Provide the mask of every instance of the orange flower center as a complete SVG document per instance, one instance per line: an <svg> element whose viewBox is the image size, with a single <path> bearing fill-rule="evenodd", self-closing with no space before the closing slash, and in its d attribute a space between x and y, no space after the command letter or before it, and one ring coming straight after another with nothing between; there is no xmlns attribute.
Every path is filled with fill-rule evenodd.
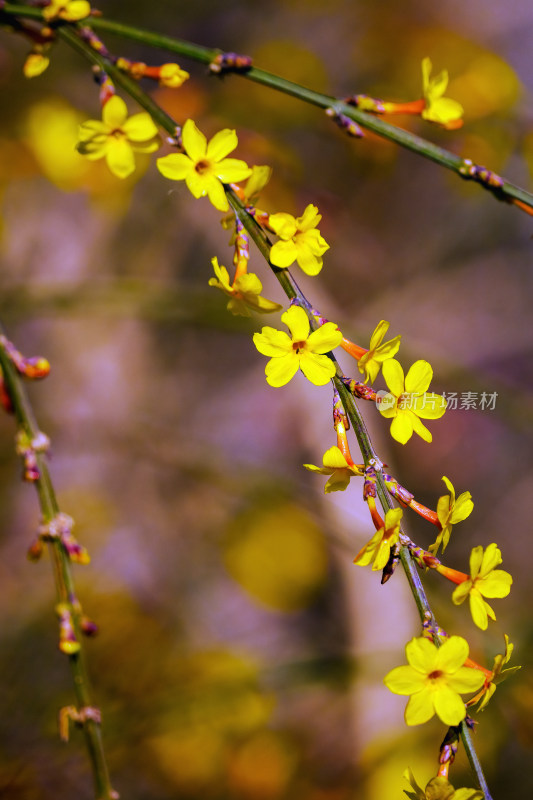
<svg viewBox="0 0 533 800"><path fill-rule="evenodd" d="M301 350L305 349L306 343L305 339L301 341L297 341L292 343L292 349L298 354Z"/></svg>
<svg viewBox="0 0 533 800"><path fill-rule="evenodd" d="M443 676L443 672L439 670L434 671L428 675L428 679L433 680L437 680Z"/></svg>
<svg viewBox="0 0 533 800"><path fill-rule="evenodd" d="M206 160L201 160L195 164L195 171L199 174L201 175L208 171L210 167L210 162Z"/></svg>

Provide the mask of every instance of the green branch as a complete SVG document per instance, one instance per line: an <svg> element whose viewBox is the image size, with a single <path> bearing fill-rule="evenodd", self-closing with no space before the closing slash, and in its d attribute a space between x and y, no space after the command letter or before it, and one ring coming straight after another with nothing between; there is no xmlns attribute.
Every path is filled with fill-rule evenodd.
<svg viewBox="0 0 533 800"><path fill-rule="evenodd" d="M95 707L87 669L81 629L81 609L77 600L70 561L60 540L56 539L49 542L49 546L56 586L57 602L68 609L72 622L76 641L79 645L79 650L68 656L78 709L91 709ZM0 340L0 366L7 392L12 404L18 429L30 442L38 438L40 431L20 376L5 347ZM94 719L88 718L82 723L92 768L95 788L95 797L99 800L116 800L117 795L112 789L104 750L100 724ZM35 483L38 495L41 514L41 524L46 525L52 522L59 513L59 507L53 486L45 454L37 452L35 454L39 476ZM5 336L4 330L0 324L0 336Z"/></svg>
<svg viewBox="0 0 533 800"><path fill-rule="evenodd" d="M498 175L495 183L493 174L483 168L476 169L477 165L425 139L389 123L378 117L347 104L338 98L314 91L294 82L257 67L253 66L246 70L234 72L241 77L271 88L323 109L333 108L335 112L344 115L362 127L451 171L464 180L473 180L500 200L510 202L517 201L533 209L533 194ZM215 48L209 48L186 41L120 23L101 17L90 17L81 23L97 31L105 32L173 53L204 64L210 64L221 51ZM6 3L0 13L9 23L9 17L42 20L41 10L10 3ZM60 35L71 26L59 24L56 29Z"/></svg>

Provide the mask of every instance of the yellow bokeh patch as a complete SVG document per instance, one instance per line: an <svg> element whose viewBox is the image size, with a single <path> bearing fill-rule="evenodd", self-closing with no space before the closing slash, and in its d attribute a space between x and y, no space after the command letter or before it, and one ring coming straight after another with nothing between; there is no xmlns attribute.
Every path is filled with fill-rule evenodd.
<svg viewBox="0 0 533 800"><path fill-rule="evenodd" d="M231 525L224 546L224 562L230 574L254 599L271 608L281 611L292 611L304 608L311 602L325 583L328 563L325 542L322 532L306 511L292 503L286 503L273 508L256 508L241 515Z"/></svg>

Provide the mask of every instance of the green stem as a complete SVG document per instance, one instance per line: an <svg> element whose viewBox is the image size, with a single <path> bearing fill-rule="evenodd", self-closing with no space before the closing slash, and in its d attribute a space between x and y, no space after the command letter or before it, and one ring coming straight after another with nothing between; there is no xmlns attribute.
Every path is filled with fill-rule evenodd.
<svg viewBox="0 0 533 800"><path fill-rule="evenodd" d="M52 541L49 545L56 587L57 601L67 607L70 611L76 638L80 646L79 651L68 656L73 679L78 709L95 707L87 668L81 629L81 610L76 598L75 587L69 559L62 546L60 541ZM7 392L12 402L18 430L22 432L32 441L40 432L20 376L0 341L0 366ZM111 785L104 749L100 724L88 718L83 725L87 748L92 766L95 789L95 797L99 800L113 800L117 796ZM35 482L43 525L51 522L60 511L47 463L45 454L37 453L36 458L40 477ZM0 335L6 335L0 324Z"/></svg>
<svg viewBox="0 0 533 800"><path fill-rule="evenodd" d="M294 82L257 67L252 66L249 70L236 72L239 76L276 90L323 109L332 108L377 135L434 162L450 170L463 179L475 181L498 199L510 202L516 200L533 209L533 194L503 178L500 185L491 185L482 174L476 172L470 173L469 168L472 164L467 160L416 135L389 123L374 115L348 105L338 98L314 91ZM81 23L95 30L109 33L165 50L204 64L210 64L221 51L215 48L209 48L176 38L155 33L100 17L90 17ZM9 23L9 16L42 20L40 9L6 3L0 13ZM75 26L59 24L57 28L59 34ZM136 93L132 91L131 96L136 98Z"/></svg>

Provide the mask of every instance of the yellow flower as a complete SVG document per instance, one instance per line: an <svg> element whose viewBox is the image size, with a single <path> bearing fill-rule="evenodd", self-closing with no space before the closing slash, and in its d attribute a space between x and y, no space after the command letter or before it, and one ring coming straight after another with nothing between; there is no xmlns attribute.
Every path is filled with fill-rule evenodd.
<svg viewBox="0 0 533 800"><path fill-rule="evenodd" d="M484 681L484 677L481 671L464 666L469 654L469 645L463 637L451 636L439 647L424 637L414 638L406 645L406 656L409 664L392 669L384 678L385 685L395 694L410 696L405 711L405 720L407 725L417 725L428 721L436 713L445 725L459 725L466 715L466 708L459 694L473 692L480 688Z"/></svg>
<svg viewBox="0 0 533 800"><path fill-rule="evenodd" d="M322 218L316 206L310 204L306 208L302 216L297 219L288 213L282 212L270 215L268 224L281 241L276 242L271 248L270 260L273 265L282 268L286 268L296 261L300 267L306 274L314 276L318 274L322 268L323 262L321 256L330 247L320 234L316 227Z"/></svg>
<svg viewBox="0 0 533 800"><path fill-rule="evenodd" d="M91 8L90 3L85 0L51 0L49 4L43 8L42 13L45 20L50 21L57 18L72 22L80 20L89 16L91 12Z"/></svg>
<svg viewBox="0 0 533 800"><path fill-rule="evenodd" d="M126 104L119 96L113 95L104 105L102 111L102 121L89 120L81 124L79 131L79 141L76 148L79 153L91 160L97 160L105 157L108 167L114 175L122 179L130 175L135 169L134 152L147 153L155 151L159 145L159 141L157 127L148 113L142 112L128 117Z"/></svg>
<svg viewBox="0 0 533 800"><path fill-rule="evenodd" d="M373 561L372 571L382 570L386 565L389 560L392 546L398 542L400 530L400 522L403 515L402 509L396 508L386 511L384 527L379 528L371 539L359 552L355 558L353 563L364 567Z"/></svg>
<svg viewBox="0 0 533 800"><path fill-rule="evenodd" d="M32 78L40 75L46 70L50 63L50 59L42 53L35 50L28 55L23 66L23 73L26 78Z"/></svg>
<svg viewBox="0 0 533 800"><path fill-rule="evenodd" d="M441 528L436 540L428 549L432 554L436 555L441 544L443 554L449 541L452 528L453 525L467 518L471 513L474 506L470 492L464 492L456 499L454 487L447 477L443 476L442 478L451 494L440 497L437 506L437 515Z"/></svg>
<svg viewBox="0 0 533 800"><path fill-rule="evenodd" d="M209 285L214 286L224 292L230 299L226 307L233 315L251 316L249 308L261 313L270 313L282 310L282 306L261 296L262 284L256 274L248 273L238 276L233 285L230 285L229 274L226 268L218 264L216 256L211 261L216 277L209 280Z"/></svg>
<svg viewBox="0 0 533 800"><path fill-rule="evenodd" d="M385 418L392 418L390 431L393 438L402 444L406 443L411 437L414 432L427 442L432 442L432 435L419 419L438 419L445 413L446 405L446 400L440 395L426 391L431 381L433 371L429 363L423 360L416 361L412 366L405 377L402 367L398 361L392 358L385 361L382 367L383 375L389 389L389 393L379 393L379 411Z"/></svg>
<svg viewBox="0 0 533 800"><path fill-rule="evenodd" d="M172 180L185 180L187 187L196 199L207 195L214 207L221 211L227 211L230 207L224 191L223 183L237 182L243 180L251 175L251 170L244 161L225 157L239 144L235 130L225 129L215 134L209 142L192 120L188 119L182 128L182 142L185 153L173 154L157 159L157 167L163 176Z"/></svg>
<svg viewBox="0 0 533 800"><path fill-rule="evenodd" d="M328 322L310 334L310 324L306 313L301 307L292 306L280 317L290 330L291 338L284 332L267 326L259 333L254 334L253 341L259 352L272 358L267 364L265 371L267 382L274 387L282 386L290 381L299 368L314 385L324 385L332 378L336 371L334 362L326 354L341 343L342 335L334 323Z"/></svg>
<svg viewBox="0 0 533 800"><path fill-rule="evenodd" d="M470 577L458 585L452 594L452 600L455 605L460 605L468 596L473 620L480 629L486 630L488 623L488 617L495 621L496 617L493 609L482 597L501 598L508 596L513 581L512 577L507 571L494 569L502 562L501 552L495 543L491 543L483 552L483 547L479 546L472 549L470 559Z"/></svg>
<svg viewBox="0 0 533 800"><path fill-rule="evenodd" d="M407 796L412 800L483 800L484 796L483 792L479 790L468 788L460 788L456 790L453 786L446 778L439 776L433 777L426 786L425 790L419 786L411 770L408 768L404 773L404 777L410 784L414 792L404 791Z"/></svg>
<svg viewBox="0 0 533 800"><path fill-rule="evenodd" d="M514 648L513 644L509 642L509 637L504 633L505 645L505 652L495 656L493 669L490 677L477 695L470 700L468 706L473 705L479 701L478 711L483 710L486 706L496 690L496 686L521 668L520 666L516 666L503 669L504 665L508 663L511 657Z"/></svg>
<svg viewBox="0 0 533 800"><path fill-rule="evenodd" d="M348 486L352 476L363 476L364 472L356 465L349 463L339 447L333 446L326 451L323 456L323 467L319 467L309 464L302 465L310 471L330 476L325 485L325 492L329 493L333 491L345 490Z"/></svg>
<svg viewBox="0 0 533 800"><path fill-rule="evenodd" d="M420 115L426 120L437 123L448 129L459 128L462 124L463 106L453 99L442 97L448 85L448 72L444 70L434 78L430 78L432 67L431 59L425 57L422 62L423 90L426 106Z"/></svg>
<svg viewBox="0 0 533 800"><path fill-rule="evenodd" d="M190 76L188 72L180 68L180 66L176 63L165 63L160 67L159 74L159 81L160 85L170 88L179 88Z"/></svg>
<svg viewBox="0 0 533 800"><path fill-rule="evenodd" d="M254 205L260 193L269 181L272 173L271 167L264 165L254 165L251 169L251 174L242 189L244 197L247 203Z"/></svg>
<svg viewBox="0 0 533 800"><path fill-rule="evenodd" d="M388 341L382 344L383 339L389 327L388 321L381 320L376 327L370 339L370 348L362 357L358 359L358 368L361 373L365 375L365 384L368 380L372 384L379 373L380 365L386 360L393 357L397 352L400 346L401 335L399 335Z"/></svg>

